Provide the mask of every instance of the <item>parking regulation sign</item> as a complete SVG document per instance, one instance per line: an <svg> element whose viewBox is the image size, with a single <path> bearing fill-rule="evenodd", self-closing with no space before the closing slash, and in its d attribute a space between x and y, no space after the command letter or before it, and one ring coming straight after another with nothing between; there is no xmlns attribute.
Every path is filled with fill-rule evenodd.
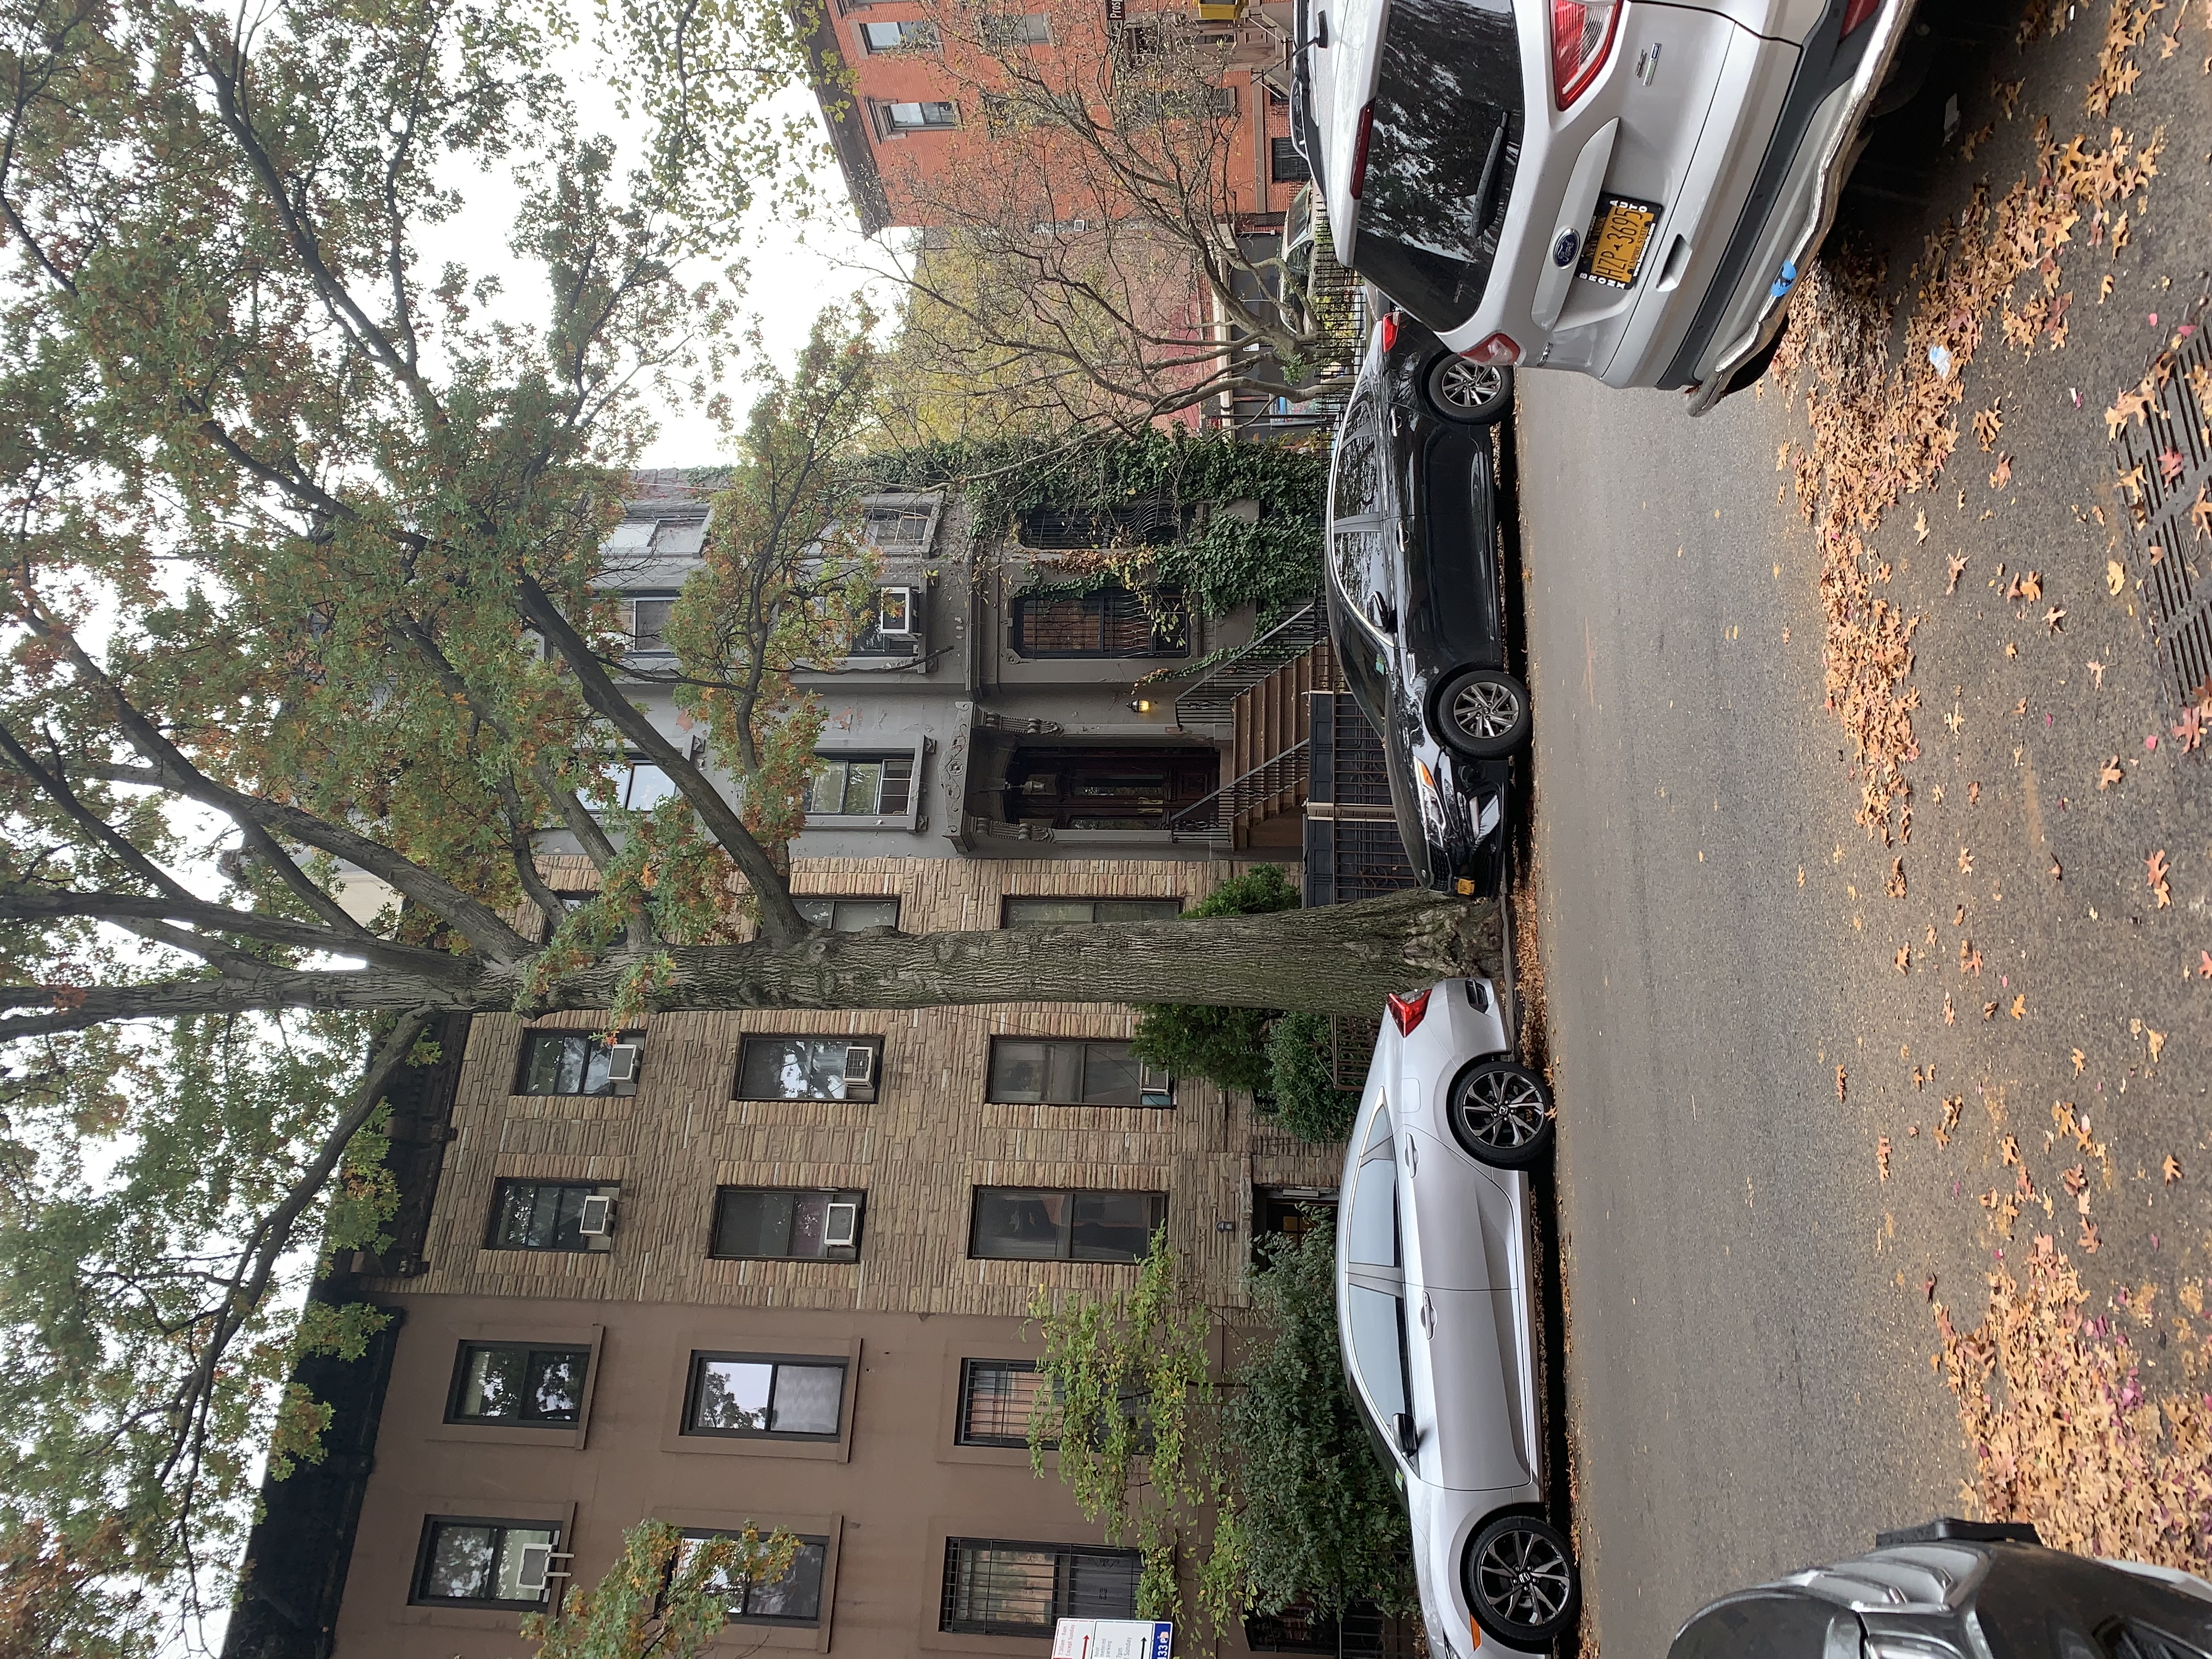
<svg viewBox="0 0 2212 1659"><path fill-rule="evenodd" d="M1173 1627L1169 1621L1122 1620L1062 1618L1057 1620L1051 1659L1171 1659Z"/></svg>

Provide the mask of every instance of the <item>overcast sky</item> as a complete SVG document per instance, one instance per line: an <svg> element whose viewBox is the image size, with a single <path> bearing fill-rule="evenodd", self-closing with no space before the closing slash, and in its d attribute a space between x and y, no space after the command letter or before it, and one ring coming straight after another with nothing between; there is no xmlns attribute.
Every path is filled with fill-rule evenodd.
<svg viewBox="0 0 2212 1659"><path fill-rule="evenodd" d="M826 304L849 297L865 283L864 273L848 268L855 261L879 262L881 252L860 235L836 164L825 156L815 180L826 210L804 228L779 223L765 208L752 216L741 246L728 250L728 256L744 259L751 276L741 308L762 321L761 337L769 356L788 369L817 311ZM496 271L507 290L501 306L518 324L542 320L544 289L538 270L514 260L506 245L519 196L505 175L470 170L454 173L449 182L465 194L470 207L454 221L426 232L422 240L422 270L434 271L447 260L457 260L476 272ZM644 458L647 465L705 465L722 459L719 429L696 409L659 407L660 434ZM589 46L579 46L556 58L578 106L580 130L608 133L621 142L629 134L599 76ZM794 88L774 107L808 114L826 142L826 131L811 94ZM749 394L734 371L724 386L741 410ZM716 274L714 268L687 273L694 282ZM890 295L878 293L878 310L888 307ZM592 24L586 15L579 19L587 36Z"/></svg>

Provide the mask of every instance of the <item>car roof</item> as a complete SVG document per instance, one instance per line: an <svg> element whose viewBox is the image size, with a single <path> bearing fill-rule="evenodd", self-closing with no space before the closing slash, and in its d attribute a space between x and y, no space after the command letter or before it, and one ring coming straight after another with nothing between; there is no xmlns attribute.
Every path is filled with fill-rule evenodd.
<svg viewBox="0 0 2212 1659"><path fill-rule="evenodd" d="M1311 0L1315 15L1328 18L1328 46L1308 46L1316 123L1324 155L1318 172L1333 236L1340 238L1356 227L1357 205L1349 191L1350 173L1361 111L1370 100L1376 81L1388 0Z"/></svg>

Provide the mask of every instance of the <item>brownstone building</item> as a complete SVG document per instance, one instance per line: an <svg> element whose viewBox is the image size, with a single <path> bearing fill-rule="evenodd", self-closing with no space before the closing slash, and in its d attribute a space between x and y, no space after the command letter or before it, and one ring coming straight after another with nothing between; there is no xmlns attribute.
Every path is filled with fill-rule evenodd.
<svg viewBox="0 0 2212 1659"><path fill-rule="evenodd" d="M394 1157L410 1197L393 1251L335 1281L400 1316L368 1360L306 1379L340 1407L329 1460L276 1486L251 1550L228 1654L477 1659L520 1653L516 1620L605 1572L627 1527L653 1516L700 1533L787 1526L804 1544L785 1581L737 1587L719 1652L805 1650L869 1658L1046 1654L1054 1617L1132 1611L1135 1558L1106 1547L1057 1480L1034 1478L1024 1442L1038 1343L1023 1317L1037 1290L1100 1291L1122 1285L1156 1224L1197 1265L1213 1300L1235 1303L1253 1234L1290 1194L1333 1188L1337 1158L1255 1124L1248 1100L1140 1066L1126 1051L1133 1016L1119 1006L1012 1005L896 1012L654 1014L612 1052L583 1042L592 1015L457 1023L441 1066L395 1097ZM860 858L800 860L793 884L825 924L915 930L1107 920L1180 908L1234 870L1226 861Z"/></svg>

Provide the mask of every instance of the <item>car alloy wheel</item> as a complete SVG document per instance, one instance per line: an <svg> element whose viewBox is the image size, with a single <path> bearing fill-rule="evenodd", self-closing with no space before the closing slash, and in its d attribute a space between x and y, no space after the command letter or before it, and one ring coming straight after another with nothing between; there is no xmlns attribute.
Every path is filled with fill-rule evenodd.
<svg viewBox="0 0 2212 1659"><path fill-rule="evenodd" d="M1479 1532L1468 1549L1464 1568L1465 1586L1474 1617L1486 1632L1498 1640L1516 1647L1540 1649L1572 1625L1579 1607L1579 1577L1567 1539L1540 1517L1516 1512L1494 1518Z"/></svg>
<svg viewBox="0 0 2212 1659"><path fill-rule="evenodd" d="M1427 399L1438 414L1455 422L1486 426L1494 424L1510 411L1512 401L1512 370L1501 365L1476 363L1449 353L1435 360L1424 380Z"/></svg>
<svg viewBox="0 0 2212 1659"><path fill-rule="evenodd" d="M1528 733L1530 722L1528 692L1516 678L1498 670L1474 669L1462 672L1447 681L1437 696L1438 737L1461 752L1483 759L1504 756L1519 747Z"/></svg>
<svg viewBox="0 0 2212 1659"><path fill-rule="evenodd" d="M1449 1123L1458 1143L1477 1160L1500 1168L1524 1168L1540 1160L1550 1149L1556 1132L1552 1098L1542 1078L1528 1068L1499 1055L1479 1060L1468 1066L1453 1083L1449 1099Z"/></svg>

